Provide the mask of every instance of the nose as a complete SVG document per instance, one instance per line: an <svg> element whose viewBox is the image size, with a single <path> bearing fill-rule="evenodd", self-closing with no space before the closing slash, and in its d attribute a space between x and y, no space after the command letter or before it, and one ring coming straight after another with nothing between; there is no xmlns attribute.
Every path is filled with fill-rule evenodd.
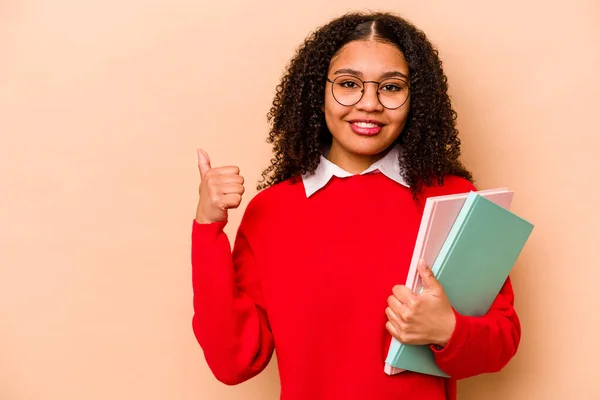
<svg viewBox="0 0 600 400"><path fill-rule="evenodd" d="M360 101L356 105L355 107L360 110L368 112L380 111L384 109L379 100L377 91L378 89L378 84L371 82L365 82L363 88L363 95Z"/></svg>

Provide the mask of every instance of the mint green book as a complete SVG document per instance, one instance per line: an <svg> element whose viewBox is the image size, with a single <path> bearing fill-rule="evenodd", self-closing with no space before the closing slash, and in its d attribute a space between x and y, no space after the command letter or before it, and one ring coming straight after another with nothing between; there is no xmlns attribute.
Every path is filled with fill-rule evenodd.
<svg viewBox="0 0 600 400"><path fill-rule="evenodd" d="M509 210L496 204L475 192L470 192L431 269L434 274L443 287L452 305L460 315L479 316L486 314L499 293L523 248L530 236L533 229L533 225ZM411 345L396 343L387 356L386 363L397 368L436 376L449 377L436 365L432 351L428 346Z"/></svg>

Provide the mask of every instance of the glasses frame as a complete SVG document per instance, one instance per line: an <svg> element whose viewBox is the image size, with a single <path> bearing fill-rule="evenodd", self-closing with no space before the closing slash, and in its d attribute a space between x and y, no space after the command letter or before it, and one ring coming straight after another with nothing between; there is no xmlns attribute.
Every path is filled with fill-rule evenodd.
<svg viewBox="0 0 600 400"><path fill-rule="evenodd" d="M354 75L349 74L345 74L337 77L332 81L328 76L326 80L331 83L331 92L334 99L342 106L351 107L357 104L361 101L364 96L366 84L369 83L377 84L377 97L380 104L385 108L391 110L395 110L401 108L407 102L410 97L411 92L410 87L410 83L402 78L389 78L385 80L380 82L376 81L365 81ZM381 100L379 91L381 83L385 82L390 79L397 79L402 81L406 83L408 90L408 94L405 100L400 106L392 108L384 105ZM361 96L355 103L351 104L344 104L339 101L336 97L334 93L334 89L335 81L344 77L351 77L361 82L362 83Z"/></svg>

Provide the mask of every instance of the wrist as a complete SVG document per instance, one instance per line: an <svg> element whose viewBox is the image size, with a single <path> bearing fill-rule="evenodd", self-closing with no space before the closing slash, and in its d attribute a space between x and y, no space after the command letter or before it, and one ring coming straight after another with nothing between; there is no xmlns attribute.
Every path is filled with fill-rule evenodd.
<svg viewBox="0 0 600 400"><path fill-rule="evenodd" d="M434 342L433 345L443 348L447 346L454 332L456 325L456 316L454 313L453 309L450 309L448 316L445 320L444 328L442 330L440 336L437 341Z"/></svg>
<svg viewBox="0 0 600 400"><path fill-rule="evenodd" d="M202 215L196 215L195 220L198 224L209 224L218 223L227 222L227 219L211 219L206 217Z"/></svg>
<svg viewBox="0 0 600 400"><path fill-rule="evenodd" d="M227 220L225 219L221 219L217 218L216 219L214 215L209 215L212 213L206 213L203 209L200 204L199 204L196 211L195 221L200 224L210 224L220 222L224 222Z"/></svg>
<svg viewBox="0 0 600 400"><path fill-rule="evenodd" d="M197 213L195 219L195 221L199 224L210 224L219 222L223 222L224 221L215 220L208 218L204 215L200 213Z"/></svg>

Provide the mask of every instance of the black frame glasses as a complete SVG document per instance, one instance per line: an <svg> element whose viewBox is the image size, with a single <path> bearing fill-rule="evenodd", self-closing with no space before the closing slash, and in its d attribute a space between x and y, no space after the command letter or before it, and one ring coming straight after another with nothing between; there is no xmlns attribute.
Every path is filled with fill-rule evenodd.
<svg viewBox="0 0 600 400"><path fill-rule="evenodd" d="M403 106L407 102L410 97L410 85L408 81L404 79L395 77L386 79L380 82L374 81L365 81L361 79L354 75L345 74L347 75L341 75L332 80L327 77L326 80L331 83L331 92L333 97L340 105L349 107L358 104L362 99L364 95L365 89L365 84L370 83L377 84L377 97L379 102L383 107L387 109L394 110L399 108ZM395 107L387 107L381 100L380 93L381 85L390 83L395 81L401 81L405 83L408 91L406 98L399 106ZM348 79L349 78L362 82L361 94L357 101L353 103L349 104L343 103L336 97L334 89L336 82L340 79L344 79L344 78Z"/></svg>

